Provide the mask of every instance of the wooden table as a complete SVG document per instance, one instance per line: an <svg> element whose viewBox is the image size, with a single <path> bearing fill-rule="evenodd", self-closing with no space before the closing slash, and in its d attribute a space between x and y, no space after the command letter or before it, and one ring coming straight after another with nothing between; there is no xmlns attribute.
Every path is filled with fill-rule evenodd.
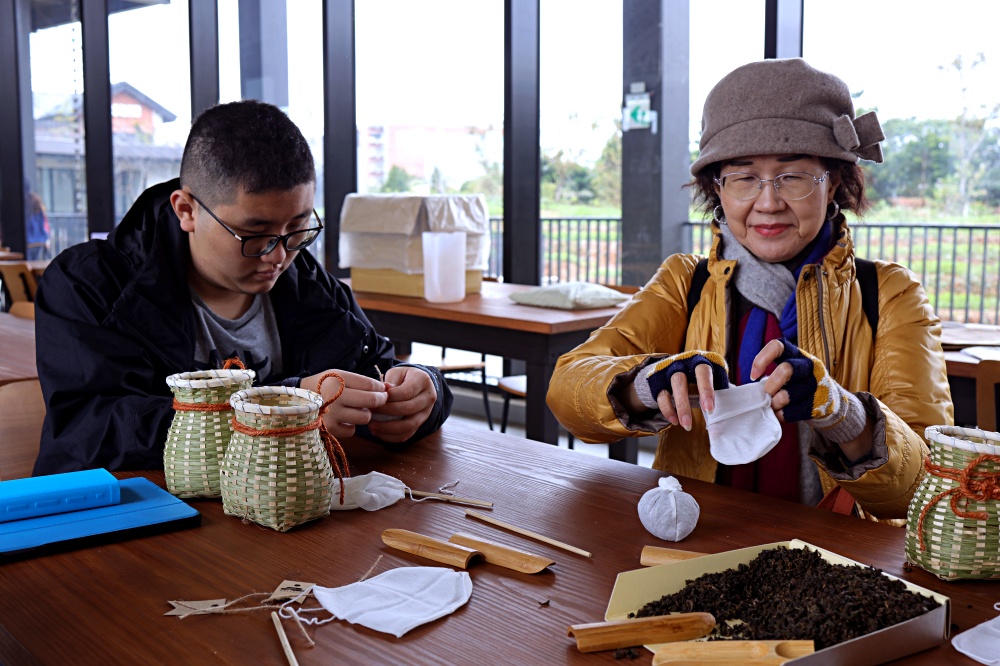
<svg viewBox="0 0 1000 666"><path fill-rule="evenodd" d="M223 515L219 500L190 501L204 516L198 528L0 565L0 663L65 663L284 664L284 657L267 611L222 616L166 617L170 600L234 599L252 592L272 592L285 578L334 587L357 581L378 561L372 576L396 567L435 563L384 546L379 535L386 528L402 528L442 539L460 531L551 557L557 565L537 575L520 574L481 562L469 567L474 587L471 600L453 614L408 632L400 639L341 621L307 629L317 645L310 649L292 624L285 624L299 663L498 664L617 664L612 651L582 655L565 633L568 625L602 620L618 572L638 568L643 545L673 546L646 533L635 510L642 493L655 486L660 472L483 430L447 424L442 431L400 451L353 439L344 443L354 474L376 470L398 477L417 490L433 490L458 479L457 495L495 501L492 516L593 552L591 559L523 538L466 517L460 505L405 500L377 512L343 511L283 534ZM702 507L698 527L677 547L708 553L799 538L952 597L953 634L994 617L1000 584L976 582L946 583L921 570L903 571L903 530L692 480L681 481ZM905 660L913 664L974 664L946 644ZM652 656L645 652L636 663L649 665ZM146 475L162 484L162 472Z"/></svg>
<svg viewBox="0 0 1000 666"><path fill-rule="evenodd" d="M0 313L0 385L20 380L37 378L35 346L35 332L33 320L14 316L7 313Z"/></svg>
<svg viewBox="0 0 1000 666"><path fill-rule="evenodd" d="M0 261L5 261L24 260L24 254L19 252L15 252L6 250L0 250Z"/></svg>
<svg viewBox="0 0 1000 666"><path fill-rule="evenodd" d="M619 311L618 307L571 311L520 305L509 299L511 293L533 287L503 283L483 282L481 293L468 295L463 301L455 303L431 303L424 299L354 291L356 299L379 333L395 340L426 343L525 360L527 379L526 415L526 438L554 444L558 441L559 429L557 421L545 404L548 383L558 357L586 340L591 332L604 324Z"/></svg>

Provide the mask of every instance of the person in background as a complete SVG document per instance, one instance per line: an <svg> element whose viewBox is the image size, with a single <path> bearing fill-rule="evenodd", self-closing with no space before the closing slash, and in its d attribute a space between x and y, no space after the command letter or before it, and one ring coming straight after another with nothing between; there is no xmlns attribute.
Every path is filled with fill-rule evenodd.
<svg viewBox="0 0 1000 666"><path fill-rule="evenodd" d="M878 318L875 330L866 316L846 210L860 216L868 206L859 159L881 162L882 131L874 112L856 118L849 89L841 79L813 68L801 58L752 62L729 73L709 93L704 108L700 154L691 167L695 196L713 218L714 239L707 260L705 280L691 313L686 308L700 257L687 254L669 256L652 279L619 314L576 349L560 357L547 394L547 403L567 430L587 442L607 442L630 436L659 435L653 468L813 505L839 485L856 501L855 512L873 519L902 519L923 473L928 450L922 436L926 426L953 423L953 410L940 338L941 325L915 275L902 265L875 261ZM761 380L782 428L780 442L752 464L725 466L712 459L702 410L713 411L717 390ZM701 409L690 407L688 395L697 396Z"/></svg>
<svg viewBox="0 0 1000 666"><path fill-rule="evenodd" d="M43 260L51 258L50 245L50 228L44 204L38 194L30 191L27 198L27 220L25 228L27 248L26 260Z"/></svg>
<svg viewBox="0 0 1000 666"><path fill-rule="evenodd" d="M408 442L437 430L449 414L453 397L437 369L399 363L388 340L377 334L348 289L326 271L306 249L322 233L323 225L313 208L316 176L312 153L302 133L278 107L251 100L215 106L201 114L193 124L182 157L180 178L146 189L110 236L69 248L55 257L40 281L36 301L36 334L39 377L47 408L39 454L33 471L37 475L100 467L111 469L161 469L167 432L174 413L166 377L177 372L221 367L225 360L237 356L262 384L298 386L316 391L322 374L334 369L345 379L346 389L324 416L326 428L339 439L357 434L388 443ZM330 400L340 384L332 380L322 384L323 399Z"/></svg>

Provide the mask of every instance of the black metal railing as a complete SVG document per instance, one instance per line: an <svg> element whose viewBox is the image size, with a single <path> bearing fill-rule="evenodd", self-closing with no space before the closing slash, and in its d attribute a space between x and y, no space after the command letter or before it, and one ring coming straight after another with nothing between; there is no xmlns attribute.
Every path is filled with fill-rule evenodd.
<svg viewBox="0 0 1000 666"><path fill-rule="evenodd" d="M898 262L912 270L921 281L932 304L942 319L970 323L1000 324L1000 226L957 226L937 224L861 223L851 226L858 257ZM621 284L621 219L609 217L560 217L542 219L543 282L585 281L612 284ZM85 215L49 214L53 254L86 239L87 231ZM708 222L684 222L684 250L704 255L710 246L712 235ZM503 262L503 218L494 217L490 219L491 251L487 275L501 278Z"/></svg>
<svg viewBox="0 0 1000 666"><path fill-rule="evenodd" d="M943 319L971 323L1000 324L1000 226L958 226L935 224L862 223L854 224L852 230L857 256L892 261L910 268L921 281L932 305ZM577 280L613 284L621 284L621 222L619 218L572 217L542 219L544 283ZM685 237L683 245L686 250L700 254L706 254L713 238L708 222L684 222ZM502 278L502 218L491 218L491 253L488 275Z"/></svg>

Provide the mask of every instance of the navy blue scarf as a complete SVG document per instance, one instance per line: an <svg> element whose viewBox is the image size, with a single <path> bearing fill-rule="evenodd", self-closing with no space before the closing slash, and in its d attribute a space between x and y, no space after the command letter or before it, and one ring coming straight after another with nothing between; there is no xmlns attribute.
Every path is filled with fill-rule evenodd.
<svg viewBox="0 0 1000 666"><path fill-rule="evenodd" d="M756 305L750 312L745 330L740 342L738 362L739 368L739 382L748 384L753 360L767 342L764 338L765 334L768 312ZM807 256L792 272L797 285L801 273L805 266L818 263L824 258L831 248L832 230L832 222L827 219L814 241ZM790 340L797 340L798 323L797 318L796 292L794 290L785 304L778 322L782 335Z"/></svg>

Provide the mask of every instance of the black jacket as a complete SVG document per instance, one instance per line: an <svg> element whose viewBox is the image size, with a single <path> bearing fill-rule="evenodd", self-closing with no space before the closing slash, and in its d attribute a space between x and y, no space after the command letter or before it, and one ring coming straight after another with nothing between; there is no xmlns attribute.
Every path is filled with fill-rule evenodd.
<svg viewBox="0 0 1000 666"><path fill-rule="evenodd" d="M66 249L48 266L38 288L36 300L36 338L38 371L47 408L39 454L33 472L38 475L102 467L109 469L162 469L164 443L174 413L166 376L194 369L194 311L187 279L188 239L169 203L169 194L180 187L177 179L146 189L107 240L94 240ZM307 251L302 250L272 288L271 297L280 335L284 370L281 376L258 378L262 384L297 383L296 379L334 368L374 377L376 364L383 371L398 363L389 340L377 334L347 288L326 272ZM450 413L452 395L437 369L428 369L438 390L437 404L413 440L437 430Z"/></svg>

